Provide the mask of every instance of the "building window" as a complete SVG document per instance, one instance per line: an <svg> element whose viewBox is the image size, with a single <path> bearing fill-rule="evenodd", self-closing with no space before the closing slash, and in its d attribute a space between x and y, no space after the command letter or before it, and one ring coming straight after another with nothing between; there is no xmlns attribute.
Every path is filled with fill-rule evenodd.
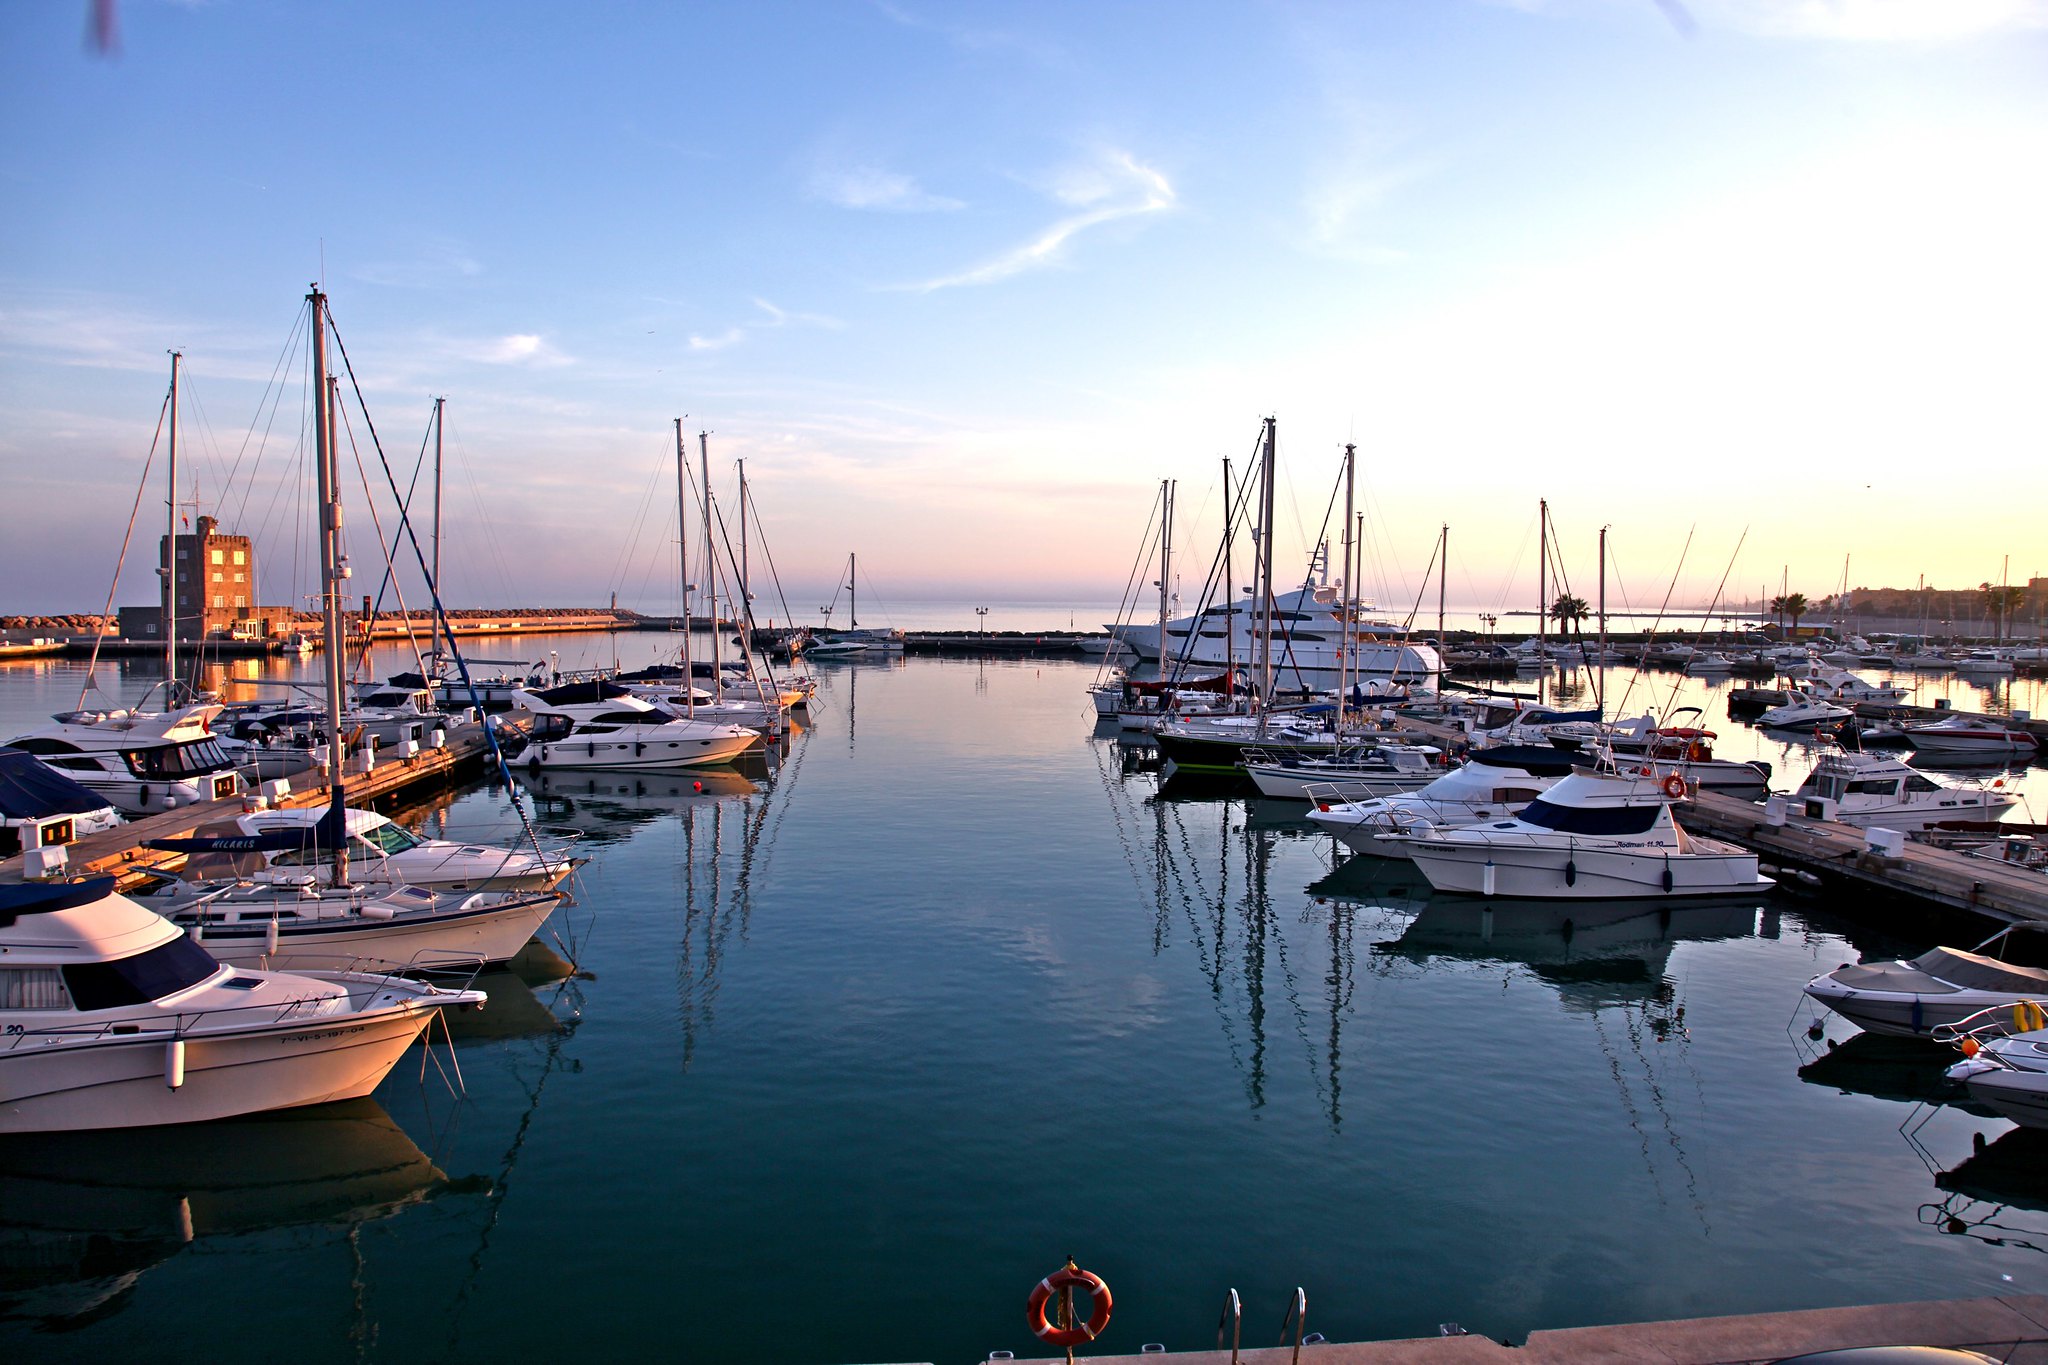
<svg viewBox="0 0 2048 1365"><path fill-rule="evenodd" d="M212 581L218 583L224 581L224 572L217 571L212 574Z"/></svg>
<svg viewBox="0 0 2048 1365"><path fill-rule="evenodd" d="M233 563L237 565L242 565L246 563L246 551L241 549L237 549L233 551Z"/></svg>
<svg viewBox="0 0 2048 1365"><path fill-rule="evenodd" d="M190 599L187 593L181 592L178 596L178 606L185 607L190 605Z"/></svg>
<svg viewBox="0 0 2048 1365"><path fill-rule="evenodd" d="M225 558L224 551L220 549L213 549L210 554L210 563L218 565L225 563Z"/></svg>
<svg viewBox="0 0 2048 1365"><path fill-rule="evenodd" d="M235 598L235 606L239 609L246 609L249 604L248 598L244 595L237 595Z"/></svg>
<svg viewBox="0 0 2048 1365"><path fill-rule="evenodd" d="M225 598L221 595L215 595L212 600L212 604L214 608L219 609L225 607Z"/></svg>
<svg viewBox="0 0 2048 1365"><path fill-rule="evenodd" d="M190 552L189 547L180 545L177 550L177 558L182 559L189 558Z"/></svg>
<svg viewBox="0 0 2048 1365"><path fill-rule="evenodd" d="M246 575L242 572L237 572L234 576L235 583L242 583L246 581Z"/></svg>

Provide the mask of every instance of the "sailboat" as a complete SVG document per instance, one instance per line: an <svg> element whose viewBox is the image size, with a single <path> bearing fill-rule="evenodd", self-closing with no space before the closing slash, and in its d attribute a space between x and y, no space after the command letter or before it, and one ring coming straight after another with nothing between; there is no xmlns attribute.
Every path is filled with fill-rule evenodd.
<svg viewBox="0 0 2048 1365"><path fill-rule="evenodd" d="M146 841L146 847L204 857L255 858L257 875L159 882L145 899L223 961L264 966L345 966L365 960L411 968L507 960L528 941L562 899L550 889L574 864L541 856L519 869L543 885L539 889L438 891L414 886L358 883L351 878L352 821L365 836L383 827L368 813L347 810L345 788L346 732L341 724L343 647L341 596L348 569L341 548L342 506L334 443L335 382L327 373L326 296L316 288L310 295L315 437L320 507L320 553L326 648L326 733L336 739L322 756L328 764L329 800L325 813L311 821L298 814L268 821L263 828ZM521 856L499 849L501 869ZM289 863L282 872L272 865L280 857Z"/></svg>
<svg viewBox="0 0 2048 1365"><path fill-rule="evenodd" d="M90 667L78 709L53 715L53 723L12 739L11 746L29 753L104 798L125 816L142 816L242 794L248 789L236 760L210 728L224 708L214 701L193 700L182 704L177 700L179 569L177 474L179 385L181 353L173 352L168 407L169 512L161 573L165 580L163 709L147 710L147 699L131 708L85 708L86 691L92 687Z"/></svg>
<svg viewBox="0 0 2048 1365"><path fill-rule="evenodd" d="M821 658L840 657L870 653L902 653L905 647L905 636L903 631L886 627L861 627L858 622L857 601L857 556L850 551L847 575L850 625L846 630L816 634L804 653Z"/></svg>

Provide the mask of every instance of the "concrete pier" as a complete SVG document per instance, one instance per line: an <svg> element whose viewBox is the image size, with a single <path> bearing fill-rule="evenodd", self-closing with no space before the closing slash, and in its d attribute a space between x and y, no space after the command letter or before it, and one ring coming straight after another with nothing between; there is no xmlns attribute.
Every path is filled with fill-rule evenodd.
<svg viewBox="0 0 2048 1365"><path fill-rule="evenodd" d="M1535 1332L1517 1348L1477 1335L1353 1343L1320 1343L1301 1347L1300 1358L1315 1365L1641 1365L1759 1365L1810 1352L1890 1345L1931 1346L1973 1350L2009 1365L2048 1365L2048 1296L2007 1296L1623 1324ZM1103 1354L1076 1352L1076 1358L1111 1365L1167 1360L1186 1365L1230 1365L1230 1350L1181 1353ZM1244 1349L1237 1354L1243 1365L1284 1365L1295 1358L1291 1347ZM1063 1355L1030 1358L1063 1362Z"/></svg>

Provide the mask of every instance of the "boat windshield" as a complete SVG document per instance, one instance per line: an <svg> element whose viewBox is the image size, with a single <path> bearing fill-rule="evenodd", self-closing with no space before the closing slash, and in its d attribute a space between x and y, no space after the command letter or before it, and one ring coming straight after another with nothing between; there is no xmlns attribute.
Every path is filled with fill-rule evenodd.
<svg viewBox="0 0 2048 1365"><path fill-rule="evenodd" d="M1645 833L1652 829L1662 808L1659 803L1616 807L1582 807L1561 805L1540 798L1518 813L1519 820L1561 833L1591 835L1628 835Z"/></svg>
<svg viewBox="0 0 2048 1365"><path fill-rule="evenodd" d="M357 838L385 855L397 854L421 846L422 841L407 830L395 823L387 823L358 834Z"/></svg>
<svg viewBox="0 0 2048 1365"><path fill-rule="evenodd" d="M129 751L125 754L131 772L137 776L155 778L174 778L211 772L233 767L232 763L216 739L208 738L181 744L154 746L149 748Z"/></svg>
<svg viewBox="0 0 2048 1365"><path fill-rule="evenodd" d="M144 1004L200 983L219 970L220 963L201 945L181 936L142 953L114 961L64 965L63 970L66 985L77 1008L86 1011Z"/></svg>

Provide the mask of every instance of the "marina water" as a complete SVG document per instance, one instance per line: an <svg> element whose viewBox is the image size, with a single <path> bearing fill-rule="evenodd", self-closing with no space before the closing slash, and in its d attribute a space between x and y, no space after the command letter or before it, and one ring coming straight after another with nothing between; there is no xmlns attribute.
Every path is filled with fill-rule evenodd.
<svg viewBox="0 0 2048 1365"><path fill-rule="evenodd" d="M1842 961L1928 947L1928 932L1865 907L1779 893L1729 905L1530 908L1437 897L1407 868L1348 864L1288 806L1171 785L1092 721L1083 691L1096 666L1075 660L908 659L823 666L811 722L757 778L585 774L517 786L545 831L577 830L590 863L521 973L492 973L490 1008L457 1022L454 1046L410 1054L371 1101L193 1129L0 1142L0 1351L10 1361L115 1359L194 1342L221 1360L481 1360L598 1353L747 1361L978 1360L997 1347L1032 1355L1024 1298L1069 1252L1116 1291L1104 1352L1207 1348L1227 1288L1245 1296L1247 1345L1270 1343L1295 1285L1307 1289L1310 1327L1338 1340L1433 1334L1444 1320L1513 1341L1553 1325L2048 1290L2048 1145L2000 1120L1918 1108L1947 1058L1828 1025L1836 1050L1807 1038L1799 986ZM1665 676L1629 705L1703 704L1726 756L1768 756L1788 789L1812 761L1812 744L1731 723L1713 685ZM82 665L57 661L0 669L0 724L8 735L76 702ZM478 783L413 814L459 835L504 834L513 822L506 789ZM628 667L674 649L663 636L561 637L517 646L570 660L617 648ZM1983 691L1945 680L1958 705L2038 708L2039 683ZM132 698L149 672L102 664L104 690Z"/></svg>

